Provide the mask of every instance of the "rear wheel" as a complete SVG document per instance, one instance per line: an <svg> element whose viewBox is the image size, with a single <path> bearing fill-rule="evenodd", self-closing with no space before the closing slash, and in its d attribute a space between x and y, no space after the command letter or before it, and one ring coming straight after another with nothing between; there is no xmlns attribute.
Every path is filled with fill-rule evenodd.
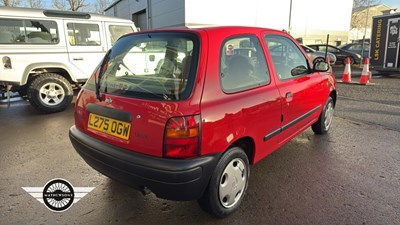
<svg viewBox="0 0 400 225"><path fill-rule="evenodd" d="M61 76L57 74L51 73L40 75L34 78L28 87L27 96L31 105L39 111L46 113L50 113L59 112L65 110L69 106L72 101L73 95L73 91L71 86L68 80Z"/></svg>
<svg viewBox="0 0 400 225"><path fill-rule="evenodd" d="M223 218L231 214L238 208L244 197L248 185L249 171L249 162L246 154L240 147L233 147L224 154L219 161L206 190L202 198L198 200L200 207L207 212L221 218Z"/></svg>
<svg viewBox="0 0 400 225"><path fill-rule="evenodd" d="M325 62L325 59L321 57L318 57L313 60L313 64L316 64L318 62Z"/></svg>
<svg viewBox="0 0 400 225"><path fill-rule="evenodd" d="M349 57L350 63L350 65L352 65L356 62L355 61L353 57ZM346 65L346 59L347 57L343 59L343 65Z"/></svg>
<svg viewBox="0 0 400 225"><path fill-rule="evenodd" d="M333 118L334 110L334 104L333 100L331 96L329 96L327 101L322 112L321 113L317 122L315 122L312 126L312 130L317 134L323 134L327 133L331 126Z"/></svg>

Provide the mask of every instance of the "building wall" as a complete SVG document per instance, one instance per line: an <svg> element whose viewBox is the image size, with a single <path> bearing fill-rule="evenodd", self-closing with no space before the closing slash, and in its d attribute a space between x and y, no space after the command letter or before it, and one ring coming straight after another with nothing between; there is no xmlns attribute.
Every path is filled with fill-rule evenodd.
<svg viewBox="0 0 400 225"><path fill-rule="evenodd" d="M151 4L151 14L152 28L157 28L175 26L183 26L185 23L185 0L149 0Z"/></svg>
<svg viewBox="0 0 400 225"><path fill-rule="evenodd" d="M140 27L142 31L151 28L158 28L174 26L183 26L185 21L185 0L120 0L112 5L112 6L105 10L105 14L109 16L114 16L118 17L132 20L134 14L142 12L146 9L146 18L148 18L148 22L146 27ZM147 8L148 4L150 6L148 10Z"/></svg>
<svg viewBox="0 0 400 225"><path fill-rule="evenodd" d="M295 38L303 38L305 44L314 43L324 43L326 40L326 35L330 33L330 43L335 45L338 41L347 42L350 26L352 6L352 1L348 0L325 1L315 0L304 0L300 1L292 0L291 25L289 25L290 0L279 0L274 2L262 0L247 0L245 1L233 0L130 0L122 0L106 11L106 15L112 15L113 7L117 7L117 15L114 16L131 19L133 14L144 10L149 3L150 9L146 11L151 15L149 24L153 29L164 27L181 26L237 25L266 27L281 30L285 29L291 33Z"/></svg>

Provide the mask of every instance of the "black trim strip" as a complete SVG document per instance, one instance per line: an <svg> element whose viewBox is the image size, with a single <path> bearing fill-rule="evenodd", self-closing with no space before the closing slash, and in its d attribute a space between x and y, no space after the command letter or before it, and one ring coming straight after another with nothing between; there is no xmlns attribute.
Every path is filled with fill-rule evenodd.
<svg viewBox="0 0 400 225"><path fill-rule="evenodd" d="M264 142L265 142L282 132L294 125L302 120L306 118L321 108L321 105L320 105L315 108L299 117L292 121L280 128L268 134L264 137Z"/></svg>
<svg viewBox="0 0 400 225"><path fill-rule="evenodd" d="M84 19L90 19L91 17L92 16L88 13L78 12L65 11L55 10L44 10L43 13L45 16L50 17L56 17L67 18Z"/></svg>
<svg viewBox="0 0 400 225"><path fill-rule="evenodd" d="M132 117L130 113L125 111L120 110L107 107L99 105L97 105L93 103L89 103L86 107L86 111L92 113L99 115L104 116L115 119L127 122L131 122L132 121Z"/></svg>
<svg viewBox="0 0 400 225"><path fill-rule="evenodd" d="M282 131L281 128L278 129L268 134L264 137L264 142L268 140L277 135Z"/></svg>

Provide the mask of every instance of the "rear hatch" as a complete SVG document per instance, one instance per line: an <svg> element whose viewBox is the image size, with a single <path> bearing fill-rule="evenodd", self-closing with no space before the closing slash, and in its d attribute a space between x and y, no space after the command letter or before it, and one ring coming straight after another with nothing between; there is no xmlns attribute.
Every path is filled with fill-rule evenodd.
<svg viewBox="0 0 400 225"><path fill-rule="evenodd" d="M164 155L165 144L166 124L171 124L172 118L183 117L185 121L193 117L199 127L199 104L190 102L195 82L199 51L199 37L193 33L177 32L153 32L151 33L140 33L128 35L120 39L106 55L79 95L75 112L75 121L77 128L90 136L110 144L129 150L159 157Z"/></svg>

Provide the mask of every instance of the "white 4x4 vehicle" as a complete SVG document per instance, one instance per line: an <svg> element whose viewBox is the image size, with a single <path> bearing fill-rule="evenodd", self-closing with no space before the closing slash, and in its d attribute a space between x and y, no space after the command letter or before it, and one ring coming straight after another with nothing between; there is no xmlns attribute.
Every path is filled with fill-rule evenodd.
<svg viewBox="0 0 400 225"><path fill-rule="evenodd" d="M49 113L62 111L70 105L73 97L73 87L84 83L104 56L106 51L111 48L115 41L124 34L138 31L132 21L88 13L49 10L18 8L0 7L0 57L2 64L0 64L0 92L7 90L18 91L21 97L28 99L32 106L40 111Z"/></svg>

